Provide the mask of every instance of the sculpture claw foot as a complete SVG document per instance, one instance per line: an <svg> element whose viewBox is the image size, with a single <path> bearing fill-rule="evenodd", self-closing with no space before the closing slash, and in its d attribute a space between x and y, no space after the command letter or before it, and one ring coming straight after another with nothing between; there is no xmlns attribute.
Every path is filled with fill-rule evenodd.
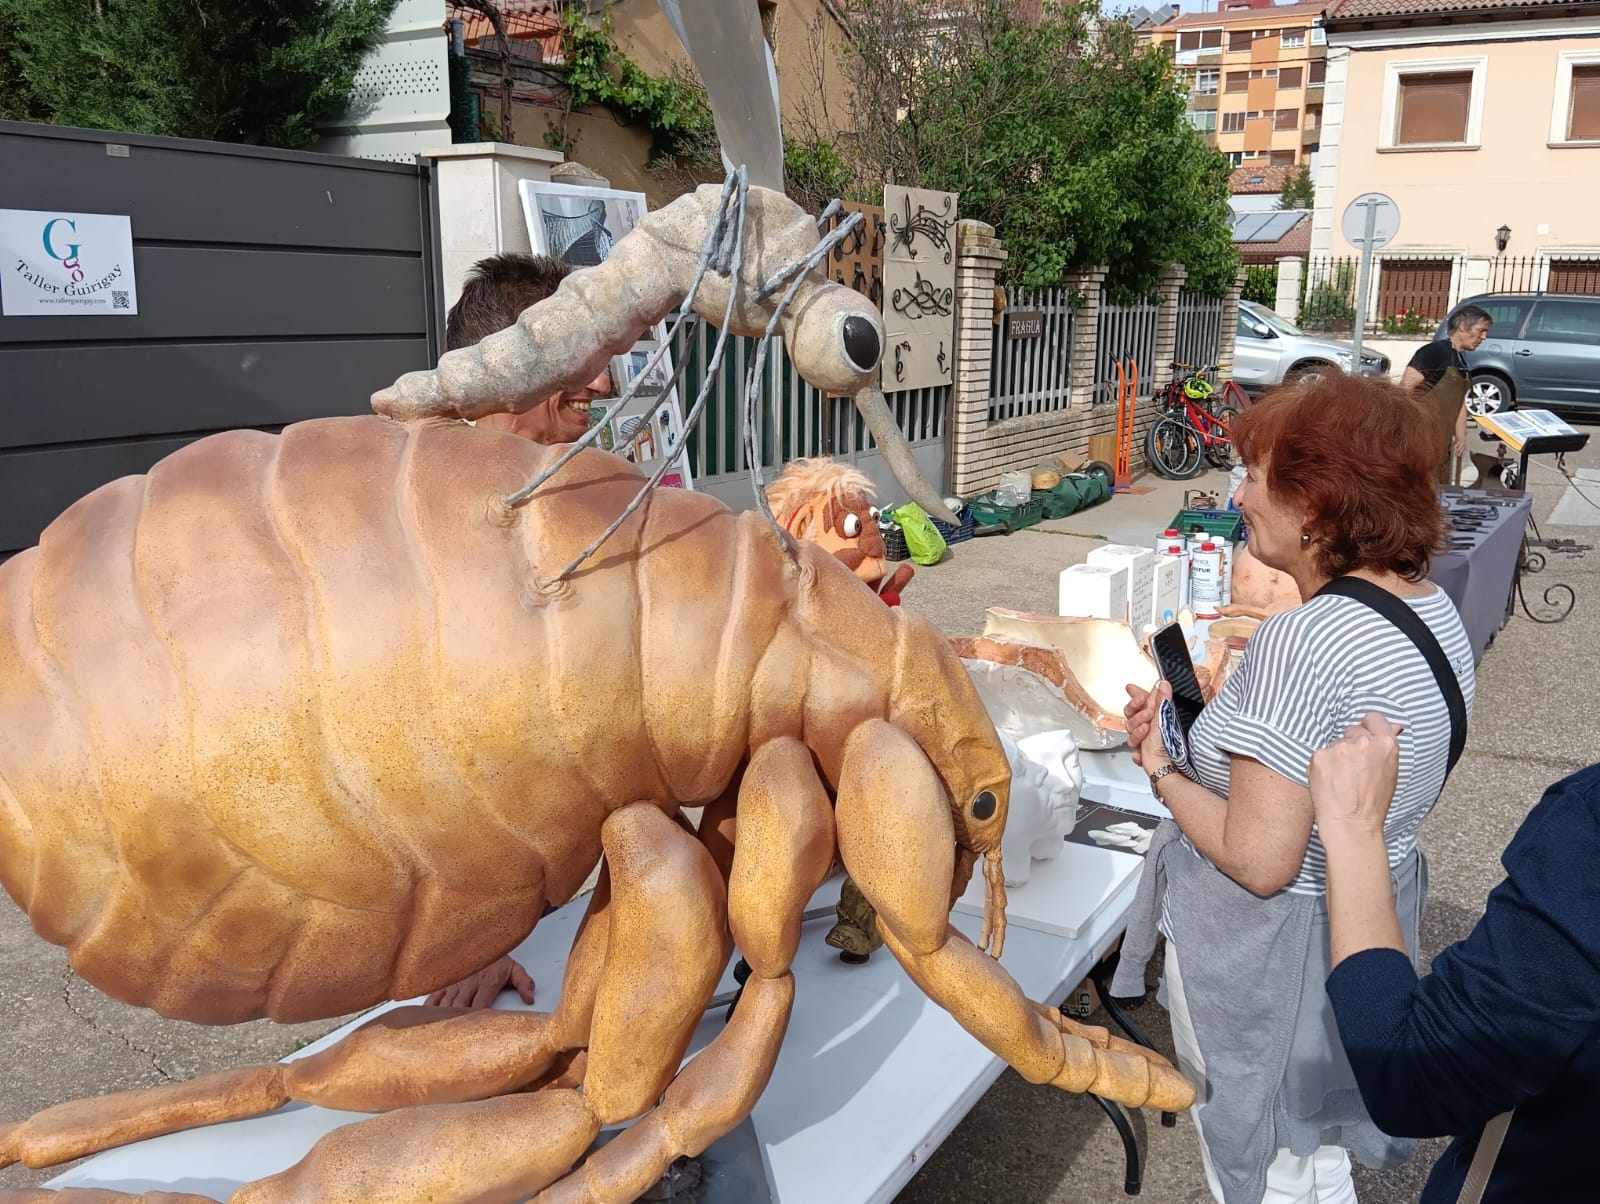
<svg viewBox="0 0 1600 1204"><path fill-rule="evenodd" d="M864 964L873 952L882 946L883 940L877 929L874 909L848 875L844 881L836 911L839 920L825 938L827 945L841 950L841 960L851 964Z"/></svg>

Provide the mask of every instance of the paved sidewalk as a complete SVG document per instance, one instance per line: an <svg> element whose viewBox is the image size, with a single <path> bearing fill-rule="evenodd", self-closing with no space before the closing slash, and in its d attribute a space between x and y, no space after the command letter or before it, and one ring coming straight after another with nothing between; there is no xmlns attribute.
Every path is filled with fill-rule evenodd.
<svg viewBox="0 0 1600 1204"><path fill-rule="evenodd" d="M1600 551L1579 561L1555 555L1544 578L1568 581L1579 589L1579 609L1565 625L1535 626L1518 612L1480 668L1478 704L1465 757L1423 835L1435 889L1423 932L1429 953L1468 932L1499 875L1498 855L1545 784L1588 762L1600 744L1600 716L1574 704L1600 676ZM279 1057L340 1021L288 1028L265 1023L214 1029L173 1022L110 1001L67 971L63 951L38 939L9 899L0 903L0 1063L4 1068L0 1123L68 1099L189 1077L210 1070ZM1122 1153L1112 1129L1092 1101L1026 1084L1008 1071L899 1197L906 1204L946 1201L1003 1201L1007 1204L1078 1204L1122 1199ZM957 546L943 565L918 570L903 599L906 608L927 614L949 633L974 631L987 605L1054 612L1058 570L1084 558L1099 538L1145 545L1178 508L1184 488L1225 487L1223 474L1211 473L1190 482L1138 481L1152 493L1119 496L1095 509L1013 535L988 537ZM1195 1139L1187 1116L1171 1131L1142 1116L1134 1123L1148 1139L1143 1201L1158 1204L1205 1200ZM1394 1204L1415 1199L1437 1144L1400 1172L1358 1178L1364 1204ZM1563 495L1565 482L1548 472L1535 473L1536 515L1542 522ZM1134 1012L1147 1032L1167 1043L1165 1014L1151 1001ZM0 1189L39 1182L53 1173L11 1168L0 1171ZM1545 534L1594 539L1594 526L1548 528ZM1574 460L1586 469L1600 467L1600 453L1591 448ZM541 984L540 997L550 999L557 984ZM1568 497L1562 515L1583 504Z"/></svg>

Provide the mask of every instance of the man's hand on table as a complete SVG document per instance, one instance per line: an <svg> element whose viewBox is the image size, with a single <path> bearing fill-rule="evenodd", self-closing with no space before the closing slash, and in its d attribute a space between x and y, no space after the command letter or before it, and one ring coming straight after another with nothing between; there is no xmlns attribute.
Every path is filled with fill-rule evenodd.
<svg viewBox="0 0 1600 1204"><path fill-rule="evenodd" d="M425 1002L425 1006L479 1008L491 1007L503 989L509 985L515 989L524 1002L531 1005L534 1001L535 984L524 968L509 956L504 956L475 974L430 995Z"/></svg>

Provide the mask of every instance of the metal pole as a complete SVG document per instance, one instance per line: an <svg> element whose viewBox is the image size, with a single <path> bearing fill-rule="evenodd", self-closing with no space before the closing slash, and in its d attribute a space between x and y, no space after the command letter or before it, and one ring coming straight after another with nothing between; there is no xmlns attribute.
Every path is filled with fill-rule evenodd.
<svg viewBox="0 0 1600 1204"><path fill-rule="evenodd" d="M1367 200L1363 205L1365 211L1364 233L1356 293L1356 310L1351 369L1351 373L1359 373L1361 353L1366 315L1377 206L1377 200Z"/></svg>

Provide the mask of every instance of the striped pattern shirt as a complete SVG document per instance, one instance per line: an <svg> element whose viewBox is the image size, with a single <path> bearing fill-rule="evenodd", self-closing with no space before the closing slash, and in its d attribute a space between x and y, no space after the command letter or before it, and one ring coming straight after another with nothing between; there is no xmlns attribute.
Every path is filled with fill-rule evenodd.
<svg viewBox="0 0 1600 1204"><path fill-rule="evenodd" d="M1252 758L1301 786L1307 786L1310 757L1375 710L1401 726L1397 791L1386 820L1385 837L1391 867L1396 866L1415 849L1419 828L1439 797L1447 771L1450 736L1449 714L1441 690L1424 657L1406 635L1373 609L1351 598L1329 594L1267 620L1252 634L1243 662L1195 722L1189 735L1192 765L1200 781L1217 796L1228 797L1231 754ZM1437 586L1431 593L1405 599L1434 634L1454 669L1470 716L1474 697L1474 664L1469 640L1453 603ZM1321 895L1326 887L1326 856L1314 826L1300 870L1287 889L1296 894Z"/></svg>

